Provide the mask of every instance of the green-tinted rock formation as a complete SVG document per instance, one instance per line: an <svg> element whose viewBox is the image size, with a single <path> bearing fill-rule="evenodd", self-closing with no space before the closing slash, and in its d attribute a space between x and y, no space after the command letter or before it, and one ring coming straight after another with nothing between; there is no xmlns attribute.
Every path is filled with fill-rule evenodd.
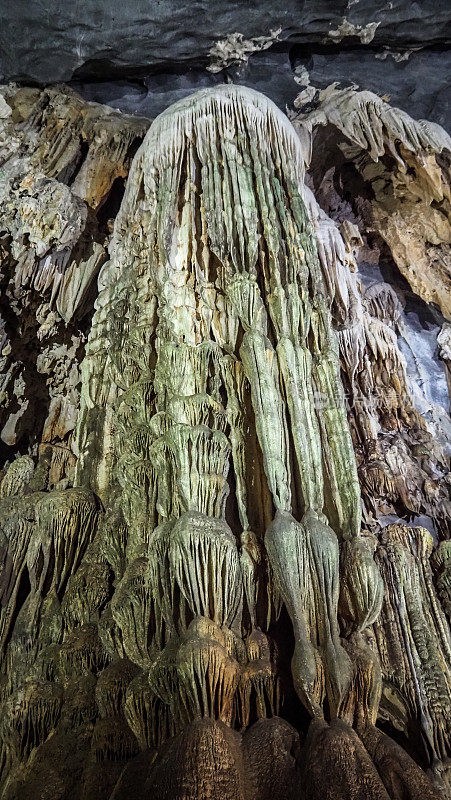
<svg viewBox="0 0 451 800"><path fill-rule="evenodd" d="M133 161L106 260L99 273L99 290L81 371L81 399L75 441L70 443L76 470L49 481L54 457L42 447L38 464L26 454L11 462L0 484L1 799L44 797L66 800L123 800L134 796L172 800L312 800L316 799L432 800L445 790L450 732L450 664L448 552L444 541L434 555L435 585L429 560L433 541L425 529L389 525L378 538L364 528L357 463L342 383L365 382L364 370L378 382L381 353L395 362L398 393L408 392L395 340L385 330L377 297L370 297L365 312L352 271L353 255L303 182L308 153L288 119L262 95L237 86L221 86L180 101L154 121ZM366 411L364 402L348 414L354 434ZM387 734L403 731L405 749Z"/></svg>

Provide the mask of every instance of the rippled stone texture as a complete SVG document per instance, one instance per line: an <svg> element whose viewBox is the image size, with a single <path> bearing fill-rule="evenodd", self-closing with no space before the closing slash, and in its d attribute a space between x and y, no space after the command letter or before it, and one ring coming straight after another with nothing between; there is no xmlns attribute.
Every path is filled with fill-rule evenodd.
<svg viewBox="0 0 451 800"><path fill-rule="evenodd" d="M303 182L311 144L306 124L299 136L286 117L262 95L234 85L200 93L171 107L153 123L133 161L106 261L99 272L99 291L82 367L81 404L73 450L76 476L49 486L48 466L25 455L10 464L0 485L2 628L1 800L46 795L81 800L138 796L177 800L351 798L434 800L446 786L449 731L450 639L445 617L447 606L446 549L435 551L436 590L429 561L433 541L425 529L389 525L378 538L364 527L354 436L358 424L380 433L364 403L348 416L342 382L360 379L384 388L393 376L401 398L408 395L402 362L385 316L392 318L394 297L371 293L364 313L352 252L359 233L353 222L343 227L343 238ZM399 366L394 376L383 371L387 354ZM408 753L387 733L402 729ZM413 752L423 737L430 753Z"/></svg>

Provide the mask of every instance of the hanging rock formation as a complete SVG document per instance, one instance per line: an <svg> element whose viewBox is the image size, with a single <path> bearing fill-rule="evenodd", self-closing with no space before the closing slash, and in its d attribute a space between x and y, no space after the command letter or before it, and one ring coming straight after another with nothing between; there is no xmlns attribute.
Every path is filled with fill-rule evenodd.
<svg viewBox="0 0 451 800"><path fill-rule="evenodd" d="M398 269L422 299L439 307L445 316L449 313L451 255L449 191L451 139L441 127L423 120L417 122L369 92L337 89L333 86L319 93L315 109L291 115L302 141L308 140L312 149L311 182L320 205L338 221L344 239L339 259L327 266L333 299L332 312L339 342L343 382L349 403L348 414L358 465L365 523L371 527L379 514L431 518L440 539L449 539L450 510L448 461L451 432L448 413L449 399L441 370L435 373L435 383L443 385L444 397L426 388L435 348L442 347L442 359L447 364L446 322L436 310L434 324L443 326L425 358L418 334L416 309L405 314L406 307L418 303L400 276L394 287L383 278ZM330 238L330 221L323 223L326 245ZM339 264L347 261L350 269Z"/></svg>
<svg viewBox="0 0 451 800"><path fill-rule="evenodd" d="M77 420L80 385L79 365L83 354L99 268L106 261L111 222L116 213L131 160L147 129L147 120L125 118L106 107L87 104L67 87L42 90L10 86L4 88L4 110L0 120L0 238L2 302L0 313L0 382L2 397L0 413L0 438L9 447L21 447L26 439L50 459L49 486L53 486L73 471L75 461L70 443Z"/></svg>
<svg viewBox="0 0 451 800"><path fill-rule="evenodd" d="M67 337L78 329L80 341L70 354L73 386L74 426L67 425L67 409L44 426L5 470L0 481L0 739L0 800L46 796L63 800L122 800L134 796L174 800L282 800L313 799L436 800L449 792L450 698L451 672L448 481L442 444L416 405L398 339L403 313L397 293L386 283L361 287L356 277L358 249L364 246L363 222L352 212L339 229L304 183L318 125L336 125L363 154L352 154L367 181L370 161L390 150L389 122L405 135L403 166L383 165L396 190L406 163L420 163L432 216L447 197L436 155L448 145L439 132L389 114L384 122L368 117L374 141L357 136L355 122L341 123L341 105L289 121L263 94L225 84L182 100L157 117L128 167L146 126L142 120L127 120L118 132L118 116L56 90L26 90L5 91L3 246L8 272L5 285L18 321L37 291L48 307L33 341L66 342L56 359L68 368ZM17 444L16 422L27 410L11 403L33 362L18 359L7 339L4 350L6 382L4 443ZM391 506L434 520L442 542L437 548L426 528L380 522ZM403 270L393 232L409 212L403 204L379 230ZM126 188L109 242L112 185L128 173ZM445 283L428 275L437 296L412 279L412 289L446 309ZM311 183L326 207L325 177L313 156ZM98 275L98 292L89 324L83 310ZM386 219L379 199L376 219Z"/></svg>

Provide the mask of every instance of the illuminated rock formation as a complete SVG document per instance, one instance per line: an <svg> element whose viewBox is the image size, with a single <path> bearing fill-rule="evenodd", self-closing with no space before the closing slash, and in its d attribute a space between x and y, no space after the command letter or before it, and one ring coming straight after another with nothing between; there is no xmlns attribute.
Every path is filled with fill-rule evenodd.
<svg viewBox="0 0 451 800"><path fill-rule="evenodd" d="M118 800L137 795L172 800L293 800L304 797L434 800L439 791L414 759L377 725L382 722L425 741L431 758L417 758L446 788L451 648L445 617L449 604L446 542L434 555L435 582L429 561L433 541L425 529L389 525L378 537L361 527L361 497L355 448L361 435L376 440L379 432L369 402L371 391L396 390L395 412L409 392L391 321L397 303L388 290L358 292L351 243L360 236L350 223L341 235L303 183L309 152L286 117L264 96L232 84L196 94L170 108L154 121L133 161L105 263L99 273L99 291L82 367L81 403L73 452L76 476L49 482L55 459L43 449L37 467L28 455L11 463L0 484L2 644L1 800L37 796L47 770L53 796ZM73 183L95 207L87 186L109 184L119 168L113 157L101 171L95 157L86 160ZM358 398L348 423L342 376ZM404 413L420 419L412 404Z"/></svg>

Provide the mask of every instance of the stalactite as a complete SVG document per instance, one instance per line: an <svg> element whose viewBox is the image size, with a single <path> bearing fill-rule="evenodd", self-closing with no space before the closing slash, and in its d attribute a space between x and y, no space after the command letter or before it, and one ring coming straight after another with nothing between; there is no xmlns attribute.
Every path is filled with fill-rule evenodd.
<svg viewBox="0 0 451 800"><path fill-rule="evenodd" d="M421 732L437 760L445 759L449 748L450 736L449 724L450 716L451 676L449 665L451 643L447 621L434 590L429 559L432 548L431 534L423 528L410 528L400 525L385 527L376 555L385 584L385 593L381 616L375 623L375 630L385 685L384 691L386 712L400 725L407 725L416 718L421 717Z"/></svg>
<svg viewBox="0 0 451 800"><path fill-rule="evenodd" d="M94 498L88 493L75 489L64 492L57 492L43 496L36 504L37 525L28 550L27 563L32 591L45 591L47 585L60 593L71 574L77 569L87 546L92 539L95 528L97 511Z"/></svg>
<svg viewBox="0 0 451 800"><path fill-rule="evenodd" d="M31 753L32 749L42 743L56 726L61 709L62 701L62 689L53 683L30 681L19 690L3 704L2 711L1 736L6 745L7 749L13 752L16 758L26 757Z"/></svg>
<svg viewBox="0 0 451 800"><path fill-rule="evenodd" d="M124 712L128 723L137 739L141 749L157 748L175 734L175 721L169 707L153 690L150 686L147 673L143 673L128 684L124 708Z"/></svg>
<svg viewBox="0 0 451 800"><path fill-rule="evenodd" d="M257 717L277 713L281 699L278 671L266 649L254 657L261 600L257 580L266 581L268 616L272 593L282 599L292 620L295 644L292 666L294 687L311 715L332 719L338 715L361 727L375 723L381 687L378 662L366 634L380 611L383 590L370 543L360 533L360 503L356 467L339 375L339 352L329 308L358 326L348 345L348 361L355 374L354 341L361 342L356 352L383 347L385 329L375 337L361 322L363 311L354 286L342 278L346 254L336 231L321 217L303 184L303 153L290 127L267 102L247 91L226 87L177 104L154 124L135 162L111 245L112 261L104 268L88 354L101 345L114 354L113 384L109 397L102 391L87 397L79 429L81 449L92 408L102 409L98 430L102 495L113 493L131 531L134 555L140 554L140 598L133 612L126 570L111 606L128 652L150 674L150 712L158 729L169 734L167 707L176 731L205 716L246 727L253 712ZM252 509L252 478L244 451L250 423L254 428L270 500L258 516ZM240 635L243 593L250 619L249 655L229 653L219 625ZM129 351L131 320L147 312L156 321L148 338ZM143 714L131 700L128 713L142 741L148 741ZM236 497L233 519L228 509L231 467ZM78 482L89 479L91 465L79 459ZM106 322L124 302L128 312L121 311L122 327ZM339 619L347 642L340 641ZM258 523L254 535L249 519ZM343 583L339 576L340 547Z"/></svg>
<svg viewBox="0 0 451 800"><path fill-rule="evenodd" d="M432 555L431 559L435 572L435 583L444 611L451 622L451 544L445 541L440 543L438 547Z"/></svg>
<svg viewBox="0 0 451 800"><path fill-rule="evenodd" d="M124 659L118 659L104 669L101 673L97 682L95 693L97 706L102 717L105 717L118 715L122 712L125 701L127 687L140 670L131 661Z"/></svg>
<svg viewBox="0 0 451 800"><path fill-rule="evenodd" d="M0 483L0 498L19 496L23 494L30 481L33 476L34 470L34 460L28 456L21 456L13 461L7 470Z"/></svg>
<svg viewBox="0 0 451 800"><path fill-rule="evenodd" d="M109 659L103 648L99 638L97 628L94 624L90 623L80 627L66 636L64 641L58 651L59 659L58 669L63 678L68 678L80 674L93 672L95 674L101 671L108 663Z"/></svg>
<svg viewBox="0 0 451 800"><path fill-rule="evenodd" d="M350 222L342 237L303 183L309 154L286 117L259 93L228 84L181 100L155 120L135 157L110 244L110 259L100 269L95 309L83 364L80 415L70 448L49 441L36 466L28 456L12 463L0 484L0 598L5 609L0 630L4 653L0 689L6 720L0 727L7 787L20 775L21 759L34 754L25 767L32 771L54 735L73 739L84 760L75 780L79 800L142 796L181 799L277 800L370 797L376 800L434 797L428 778L377 726L381 718L406 731L414 722L433 754L434 775L446 767L450 678L447 663L451 648L443 609L448 610L447 548L443 543L434 556L435 586L429 560L432 540L424 529L389 525L377 536L361 528L362 510L356 454L363 443L376 442L385 414L398 427L420 419L410 402L404 363L396 339L397 300L383 285L361 293L352 272L356 232ZM66 274L66 262L50 257L35 274L33 265L23 262L18 280L53 292L62 318L71 317L99 263L94 259L60 296L56 273ZM107 124L105 174L98 171L91 153L77 174L69 199L76 208L81 191L96 208L133 137L118 143ZM41 144L49 173L69 169L74 160L63 125L61 133L52 132L53 152ZM368 132L374 112L349 120L347 132L376 151L387 137L378 122L373 139ZM362 478L364 522L375 531L369 502L381 480L376 448L373 463ZM409 149L432 141L434 131L419 133L401 120L400 130ZM25 198L21 212L33 237L32 203ZM388 395L375 412L370 403L381 386ZM395 466L386 479L386 495L394 494ZM306 739L279 715L302 722ZM342 381L355 404L348 415ZM82 234L68 225L70 242ZM84 127L76 114L73 121L83 137Z"/></svg>

